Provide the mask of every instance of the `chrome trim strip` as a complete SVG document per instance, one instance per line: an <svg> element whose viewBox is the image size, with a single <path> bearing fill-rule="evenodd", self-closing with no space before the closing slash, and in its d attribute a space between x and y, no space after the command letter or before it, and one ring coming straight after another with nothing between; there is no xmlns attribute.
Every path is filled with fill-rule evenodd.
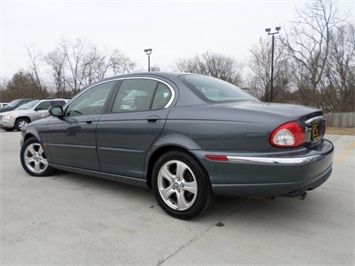
<svg viewBox="0 0 355 266"><path fill-rule="evenodd" d="M171 98L170 99L166 105L165 104L164 108L168 108L172 103L175 97L175 92L173 88L166 82L160 79L156 78L140 76L135 76L137 77L132 76L134 77L124 77L115 79L113 79L118 81L121 80L138 79L148 79L157 81L162 83L167 86L170 90L172 94Z"/></svg>
<svg viewBox="0 0 355 266"><path fill-rule="evenodd" d="M59 147L72 148L89 149L95 150L97 148L94 146L86 146L82 145L66 144L58 144L48 143L48 145L46 146Z"/></svg>
<svg viewBox="0 0 355 266"><path fill-rule="evenodd" d="M101 151L111 151L116 152L131 153L144 154L144 151L140 150L134 150L130 149L118 148L102 147L98 147L98 150Z"/></svg>
<svg viewBox="0 0 355 266"><path fill-rule="evenodd" d="M86 91L91 89L92 88L97 86L98 85L106 83L115 81L116 82L121 80L136 79L149 79L157 81L162 83L166 85L170 90L172 94L171 98L164 108L169 108L172 103L175 97L175 90L166 82L160 79L156 78L140 76L135 76L131 77L115 77L108 80L104 80L91 85L88 87L82 90L81 92L76 95L63 106L63 109L67 107L68 103L70 102L70 103L77 98Z"/></svg>
<svg viewBox="0 0 355 266"><path fill-rule="evenodd" d="M314 117L305 121L305 122L307 125L311 125L316 121L320 121L325 120L325 117L323 116L316 116L318 117Z"/></svg>
<svg viewBox="0 0 355 266"><path fill-rule="evenodd" d="M227 157L229 161L234 163L253 164L275 164L291 165L298 164L303 165L301 164L306 164L323 159L325 157L322 155L313 155L311 156L306 157L290 158L275 158L269 157L271 158L265 157L254 157L232 156L227 156Z"/></svg>

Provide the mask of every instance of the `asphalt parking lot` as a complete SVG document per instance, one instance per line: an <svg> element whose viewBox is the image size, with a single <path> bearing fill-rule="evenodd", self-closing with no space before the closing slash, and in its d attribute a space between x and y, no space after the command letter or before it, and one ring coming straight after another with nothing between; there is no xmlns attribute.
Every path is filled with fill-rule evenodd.
<svg viewBox="0 0 355 266"><path fill-rule="evenodd" d="M335 143L335 152L333 174L327 182L317 189L309 193L305 200L290 198L280 198L273 200L251 200L227 197L218 198L212 208L202 215L191 221L183 221L175 219L165 214L156 203L151 191L127 185L75 174L60 172L53 176L44 178L32 177L26 174L20 165L19 154L20 132L7 132L0 130L1 163L1 190L1 265L20 264L56 264L109 265L132 264L157 265L184 264L218 265L223 264L291 264L354 265L354 210L355 137L330 135L326 136Z"/></svg>

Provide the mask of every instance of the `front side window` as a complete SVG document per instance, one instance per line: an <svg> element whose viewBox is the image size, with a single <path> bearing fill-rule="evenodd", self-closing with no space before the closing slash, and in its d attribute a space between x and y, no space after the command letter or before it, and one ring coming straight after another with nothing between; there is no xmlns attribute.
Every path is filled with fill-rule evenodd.
<svg viewBox="0 0 355 266"><path fill-rule="evenodd" d="M227 82L211 77L200 75L186 74L188 75L182 75L179 77L182 82L201 98L207 102L223 102L243 100L253 100L257 101L257 99L245 92L241 89Z"/></svg>
<svg viewBox="0 0 355 266"><path fill-rule="evenodd" d="M120 112L143 111L161 109L165 107L171 98L172 96L171 90L164 84L158 81L149 79L128 79L123 81L120 87L116 98L113 107L113 112Z"/></svg>
<svg viewBox="0 0 355 266"><path fill-rule="evenodd" d="M98 114L102 113L104 105L110 93L116 82L112 81L97 85L89 89L73 100L69 105L66 111L66 116L70 116L91 115Z"/></svg>

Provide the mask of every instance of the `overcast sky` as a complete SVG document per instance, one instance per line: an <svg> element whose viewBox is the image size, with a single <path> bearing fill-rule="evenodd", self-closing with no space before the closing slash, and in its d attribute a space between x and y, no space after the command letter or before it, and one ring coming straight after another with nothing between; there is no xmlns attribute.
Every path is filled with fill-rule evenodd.
<svg viewBox="0 0 355 266"><path fill-rule="evenodd" d="M147 65L147 55L142 51L146 48L152 48L151 65L159 65L162 70L169 70L176 60L201 54L207 51L211 51L234 57L241 61L246 60L250 55L250 48L257 43L260 37L268 38L264 28L280 26L287 29L289 21L296 18L295 7L301 8L311 0L297 1L293 0L273 1L269 0L259 1L186 1L169 0L153 1L104 1L51 1L31 1L1 0L0 23L0 46L1 50L0 79L10 79L17 70L28 68L28 58L26 48L32 45L46 54L59 45L56 43L63 37L73 41L78 38L90 40L100 48L119 49L144 69ZM353 0L338 0L338 9L350 12L354 22L355 5Z"/></svg>

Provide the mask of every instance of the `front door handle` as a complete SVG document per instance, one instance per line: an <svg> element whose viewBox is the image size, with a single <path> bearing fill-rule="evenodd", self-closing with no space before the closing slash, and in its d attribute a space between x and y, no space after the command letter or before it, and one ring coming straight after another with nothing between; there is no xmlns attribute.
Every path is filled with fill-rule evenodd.
<svg viewBox="0 0 355 266"><path fill-rule="evenodd" d="M95 120L91 118L85 121L87 125L88 124L92 124L94 121Z"/></svg>
<svg viewBox="0 0 355 266"><path fill-rule="evenodd" d="M162 119L160 117L156 115L151 115L153 116L149 116L147 119L148 122L151 123L157 123Z"/></svg>

